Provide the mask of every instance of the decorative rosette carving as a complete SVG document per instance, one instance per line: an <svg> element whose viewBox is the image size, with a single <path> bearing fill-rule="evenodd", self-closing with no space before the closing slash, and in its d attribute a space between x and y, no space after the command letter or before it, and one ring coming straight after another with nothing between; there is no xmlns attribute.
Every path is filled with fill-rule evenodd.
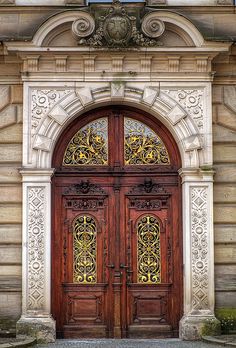
<svg viewBox="0 0 236 348"><path fill-rule="evenodd" d="M164 22L157 18L157 14L155 13L151 13L144 16L141 28L143 33L148 37L152 38L156 38L162 35L165 29L165 27Z"/></svg>
<svg viewBox="0 0 236 348"><path fill-rule="evenodd" d="M78 17L72 24L72 31L75 37L81 39L85 38L91 35L93 32L95 28L95 22L93 17L88 13L80 11Z"/></svg>

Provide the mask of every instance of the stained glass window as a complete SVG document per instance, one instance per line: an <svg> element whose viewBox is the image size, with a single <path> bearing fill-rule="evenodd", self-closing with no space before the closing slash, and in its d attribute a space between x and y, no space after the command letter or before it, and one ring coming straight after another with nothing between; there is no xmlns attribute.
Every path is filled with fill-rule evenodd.
<svg viewBox="0 0 236 348"><path fill-rule="evenodd" d="M67 147L64 156L63 161L63 165L69 166L92 165L108 165L108 118L100 118L88 124L79 130L73 137Z"/></svg>
<svg viewBox="0 0 236 348"><path fill-rule="evenodd" d="M145 215L138 220L137 227L137 282L145 284L157 284L161 282L161 262L160 239L160 225L157 219L153 216L149 215Z"/></svg>
<svg viewBox="0 0 236 348"><path fill-rule="evenodd" d="M73 227L73 283L92 284L96 283L97 279L97 265L96 267L97 259L97 228L95 220L91 216L87 215L80 215L75 221Z"/></svg>
<svg viewBox="0 0 236 348"><path fill-rule="evenodd" d="M136 120L129 118L125 118L124 125L124 149L125 165L166 165L170 164L168 152L163 142L160 138L154 131L144 124Z"/></svg>

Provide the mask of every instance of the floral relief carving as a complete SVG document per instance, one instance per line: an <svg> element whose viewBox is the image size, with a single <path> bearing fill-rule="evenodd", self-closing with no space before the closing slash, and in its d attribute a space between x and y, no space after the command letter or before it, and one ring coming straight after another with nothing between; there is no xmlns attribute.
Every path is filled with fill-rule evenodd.
<svg viewBox="0 0 236 348"><path fill-rule="evenodd" d="M208 266L209 250L207 236L207 205L208 195L206 187L192 187L190 192L191 196L191 214L192 252L192 283L193 289L192 308L196 310L200 310L209 308L208 295L208 278L209 264Z"/></svg>
<svg viewBox="0 0 236 348"><path fill-rule="evenodd" d="M43 309L45 304L44 291L44 287L45 281L44 277L45 273L45 259L44 261L45 245L44 237L45 231L45 187L28 187L28 298L27 309L32 310L36 310Z"/></svg>
<svg viewBox="0 0 236 348"><path fill-rule="evenodd" d="M33 89L31 93L31 98L32 106L31 104L32 126L32 133L35 134L38 126L43 117L47 114L52 107L64 96L65 96L71 92L71 90L54 90L56 89L50 90L46 90L48 89L43 90Z"/></svg>
<svg viewBox="0 0 236 348"><path fill-rule="evenodd" d="M194 121L200 131L203 131L203 116L204 112L203 105L203 90L199 89L195 89L183 90L177 89L179 90L166 90L162 91L168 94L185 109Z"/></svg>

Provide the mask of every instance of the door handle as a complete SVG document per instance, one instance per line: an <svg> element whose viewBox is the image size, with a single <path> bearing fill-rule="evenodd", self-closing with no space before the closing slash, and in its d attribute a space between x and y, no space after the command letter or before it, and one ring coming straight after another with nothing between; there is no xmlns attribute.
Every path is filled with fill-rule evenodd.
<svg viewBox="0 0 236 348"><path fill-rule="evenodd" d="M115 267L115 265L113 264L109 264L107 265L106 266L106 267L114 269Z"/></svg>
<svg viewBox="0 0 236 348"><path fill-rule="evenodd" d="M129 269L129 266L125 265L121 263L120 266L120 268L125 269Z"/></svg>

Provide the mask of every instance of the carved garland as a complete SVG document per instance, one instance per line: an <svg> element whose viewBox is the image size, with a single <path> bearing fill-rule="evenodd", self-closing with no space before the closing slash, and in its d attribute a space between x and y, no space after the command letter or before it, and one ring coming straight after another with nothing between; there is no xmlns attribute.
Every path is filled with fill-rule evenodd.
<svg viewBox="0 0 236 348"><path fill-rule="evenodd" d="M208 260L209 258L207 234L207 207L208 193L206 187L192 187L190 192L191 196L191 221L192 243L192 268L193 276L192 274L193 294L192 305L193 309L200 310L205 309L209 307L208 298Z"/></svg>
<svg viewBox="0 0 236 348"><path fill-rule="evenodd" d="M28 187L27 195L28 199L28 298L27 309L34 310L43 309L45 304L44 291L44 287L45 281L44 277L45 273L45 262L44 258L45 250L45 243L44 239L45 233L45 187Z"/></svg>

